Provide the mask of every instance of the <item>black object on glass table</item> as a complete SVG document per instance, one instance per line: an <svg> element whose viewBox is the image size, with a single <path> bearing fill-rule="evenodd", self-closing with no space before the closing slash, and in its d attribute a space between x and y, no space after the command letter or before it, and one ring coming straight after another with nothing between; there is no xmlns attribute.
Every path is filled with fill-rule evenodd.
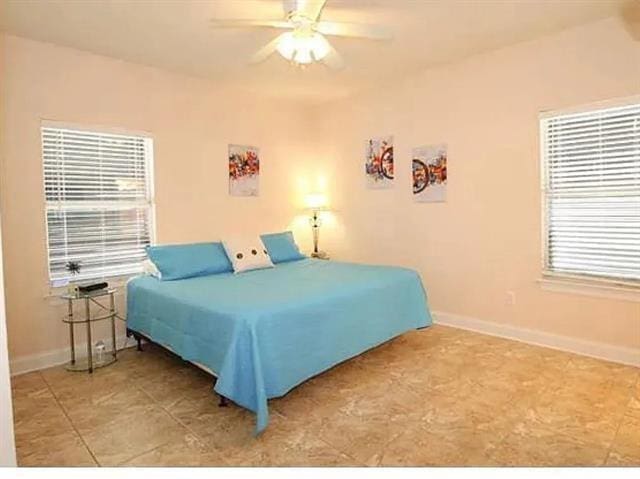
<svg viewBox="0 0 640 479"><path fill-rule="evenodd" d="M85 285L79 285L77 290L81 293L89 293L100 290L105 289L109 286L107 282L98 282L100 283L96 283Z"/></svg>

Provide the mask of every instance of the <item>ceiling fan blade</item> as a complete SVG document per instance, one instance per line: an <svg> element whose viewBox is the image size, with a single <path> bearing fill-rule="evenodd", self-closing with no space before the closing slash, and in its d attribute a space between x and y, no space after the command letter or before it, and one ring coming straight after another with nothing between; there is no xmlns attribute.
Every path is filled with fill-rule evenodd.
<svg viewBox="0 0 640 479"><path fill-rule="evenodd" d="M276 51L278 43L280 40L283 34L281 34L268 43L259 50L251 57L250 62L251 64L255 64L260 63L264 61Z"/></svg>
<svg viewBox="0 0 640 479"><path fill-rule="evenodd" d="M380 26L363 24L337 22L321 21L316 23L314 28L319 32L326 35L365 38L379 40L388 40L394 37L386 28Z"/></svg>
<svg viewBox="0 0 640 479"><path fill-rule="evenodd" d="M289 15L294 12L301 13L313 21L317 21L321 14L327 0L283 0L283 8L285 15Z"/></svg>
<svg viewBox="0 0 640 479"><path fill-rule="evenodd" d="M290 22L282 20L271 20L249 19L213 19L209 21L212 27L223 28L235 28L258 27L285 29L293 28Z"/></svg>
<svg viewBox="0 0 640 479"><path fill-rule="evenodd" d="M337 52L333 46L329 45L329 52L322 60L327 66L333 70L342 70L345 65L341 55Z"/></svg>

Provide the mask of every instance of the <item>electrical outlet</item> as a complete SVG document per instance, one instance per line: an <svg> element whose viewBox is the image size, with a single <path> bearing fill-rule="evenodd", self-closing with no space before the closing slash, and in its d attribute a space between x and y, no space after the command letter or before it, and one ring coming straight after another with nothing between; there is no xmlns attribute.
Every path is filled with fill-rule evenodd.
<svg viewBox="0 0 640 479"><path fill-rule="evenodd" d="M515 292L511 291L507 291L506 294L506 304L511 306L515 305L516 301L516 296Z"/></svg>

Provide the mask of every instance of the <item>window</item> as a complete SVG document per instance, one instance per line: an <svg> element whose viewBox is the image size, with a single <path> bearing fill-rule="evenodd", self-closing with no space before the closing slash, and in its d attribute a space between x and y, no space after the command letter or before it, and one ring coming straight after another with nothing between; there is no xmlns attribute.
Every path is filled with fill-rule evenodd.
<svg viewBox="0 0 640 479"><path fill-rule="evenodd" d="M152 159L153 155L152 139L145 136L124 135L61 127L43 124L41 129L47 228L49 276L53 285L64 285L71 279L98 279L141 272L141 264L146 255L145 248L153 239ZM79 262L81 271L74 276L67 269L68 262Z"/></svg>
<svg viewBox="0 0 640 479"><path fill-rule="evenodd" d="M571 113L543 115L541 119L541 137L542 141L545 255L544 266L545 274L598 279L640 286L640 99L624 105Z"/></svg>

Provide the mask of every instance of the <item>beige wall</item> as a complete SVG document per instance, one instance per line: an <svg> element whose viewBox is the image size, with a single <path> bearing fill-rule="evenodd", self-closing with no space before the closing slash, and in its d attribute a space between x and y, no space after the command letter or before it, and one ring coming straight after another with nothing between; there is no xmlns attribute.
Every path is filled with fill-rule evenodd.
<svg viewBox="0 0 640 479"><path fill-rule="evenodd" d="M292 105L250 99L238 92L217 89L214 83L43 43L7 36L2 47L4 55L1 97L4 101L2 128L4 161L1 166L1 200L4 241L9 347L12 359L68 346L68 333L59 320L65 306L46 296L48 292L42 169L39 131L41 119L55 120L83 125L95 125L150 132L154 136L157 236L158 242L184 242L219 238L228 233L242 230L273 231L286 227L295 213L295 197L298 179L305 168L303 150L308 129L302 110ZM227 143L253 144L261 148L262 170L260 198L241 198L228 196Z"/></svg>
<svg viewBox="0 0 640 479"><path fill-rule="evenodd" d="M640 349L640 303L542 291L537 281L541 276L541 217L538 134L538 112L640 93L640 43L632 40L618 21L613 19L473 57L462 62L433 69L380 90L363 94L358 98L324 106L314 113L320 123L318 156L330 160L325 172L335 180L331 186L333 200L348 233L328 243L334 256L368 262L402 264L420 270L434 310L576 338ZM419 204L411 202L411 147L445 142L449 145L448 198L446 203ZM394 190L368 190L364 188L363 159L365 140L371 136L393 134L395 138L396 181ZM516 293L516 303L512 306L506 304L507 290Z"/></svg>

